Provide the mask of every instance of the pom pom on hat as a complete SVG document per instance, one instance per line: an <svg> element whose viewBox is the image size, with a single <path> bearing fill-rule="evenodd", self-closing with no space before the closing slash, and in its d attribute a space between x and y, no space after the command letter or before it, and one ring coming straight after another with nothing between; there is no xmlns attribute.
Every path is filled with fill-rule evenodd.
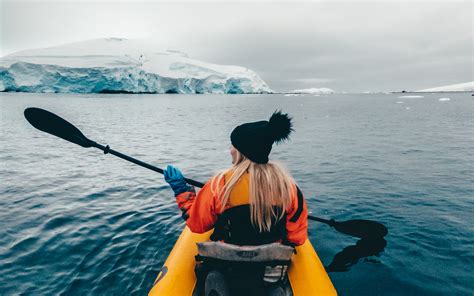
<svg viewBox="0 0 474 296"><path fill-rule="evenodd" d="M273 113L269 120L268 126L272 135L274 140L277 144L289 139L289 135L293 130L292 118L287 114L285 114L278 110Z"/></svg>

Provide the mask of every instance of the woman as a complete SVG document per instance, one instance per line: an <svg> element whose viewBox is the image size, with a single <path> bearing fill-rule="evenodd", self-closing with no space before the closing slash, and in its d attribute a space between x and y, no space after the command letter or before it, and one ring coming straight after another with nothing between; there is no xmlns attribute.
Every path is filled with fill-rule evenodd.
<svg viewBox="0 0 474 296"><path fill-rule="evenodd" d="M259 245L278 241L293 246L303 244L307 238L307 208L302 194L289 174L277 164L269 161L268 157L271 151L273 143L279 143L288 139L292 130L291 117L278 111L271 116L270 120L246 123L236 127L232 132L230 137L232 145L230 151L233 166L229 169L216 175L196 194L193 187L187 185L181 172L172 166L168 166L164 174L165 181L169 183L175 194L178 205L182 212L187 225L193 233L203 233L214 228L214 232L210 239L240 245Z"/></svg>

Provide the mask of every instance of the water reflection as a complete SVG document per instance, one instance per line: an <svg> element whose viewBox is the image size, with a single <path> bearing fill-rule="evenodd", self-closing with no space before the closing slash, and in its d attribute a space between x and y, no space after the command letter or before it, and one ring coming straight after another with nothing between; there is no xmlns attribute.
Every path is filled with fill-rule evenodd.
<svg viewBox="0 0 474 296"><path fill-rule="evenodd" d="M361 258L365 258L371 256L380 256L380 253L383 252L385 247L387 243L383 237L366 237L368 238L363 238L357 241L355 245L353 245L346 247L340 252L335 255L332 261L329 265L325 267L327 272L344 272L350 270L350 267L357 263Z"/></svg>

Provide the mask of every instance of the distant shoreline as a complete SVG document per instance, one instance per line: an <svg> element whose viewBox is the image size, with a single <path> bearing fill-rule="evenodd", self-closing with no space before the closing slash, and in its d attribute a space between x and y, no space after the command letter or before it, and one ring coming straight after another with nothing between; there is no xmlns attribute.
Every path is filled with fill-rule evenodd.
<svg viewBox="0 0 474 296"><path fill-rule="evenodd" d="M436 94L457 93L455 94L469 93L474 95L474 91L450 91L428 92L409 91L403 92L375 92L371 93L355 92L348 92L340 93L336 92L331 94L315 94L305 93L283 92L261 93L184 93L170 92L166 93L152 92L133 92L127 91L109 90L105 90L98 92L36 92L13 90L6 89L0 91L0 93L20 93L43 94L71 94L84 95L88 94L109 95L119 94L138 95L150 94L159 95L229 95L233 96L240 95L286 95L305 96L303 95L312 96L321 96L344 95L358 95L362 94L366 95L375 94L404 94Z"/></svg>
<svg viewBox="0 0 474 296"><path fill-rule="evenodd" d="M400 91L396 92L392 92L390 93L397 94L429 94L446 93L474 93L474 91L431 91L427 92L417 91L408 91L402 92L404 91Z"/></svg>

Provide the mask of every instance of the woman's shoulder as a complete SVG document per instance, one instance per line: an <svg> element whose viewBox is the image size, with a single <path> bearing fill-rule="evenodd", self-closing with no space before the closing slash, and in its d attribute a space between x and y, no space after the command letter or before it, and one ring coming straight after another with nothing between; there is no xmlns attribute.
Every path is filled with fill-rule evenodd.
<svg viewBox="0 0 474 296"><path fill-rule="evenodd" d="M225 169L215 174L210 180L210 181L214 183L217 182L223 185L229 181L232 177L234 174L234 169L232 166L231 168ZM249 176L249 174L247 171L240 176L239 180L248 180Z"/></svg>
<svg viewBox="0 0 474 296"><path fill-rule="evenodd" d="M225 183L226 178L228 181L229 179L232 175L232 168L228 168L220 171L216 173L210 178L208 182L211 183L217 183L215 182L221 183Z"/></svg>

